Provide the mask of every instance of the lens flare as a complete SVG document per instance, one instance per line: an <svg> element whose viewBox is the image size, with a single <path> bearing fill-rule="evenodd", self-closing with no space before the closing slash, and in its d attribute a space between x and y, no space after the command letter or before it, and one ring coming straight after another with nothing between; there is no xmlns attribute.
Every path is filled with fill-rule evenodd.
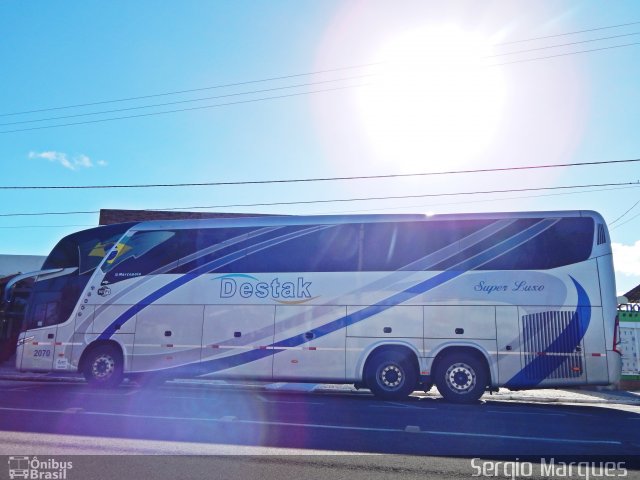
<svg viewBox="0 0 640 480"><path fill-rule="evenodd" d="M396 38L384 47L379 56L382 62L371 84L358 90L358 104L361 120L375 152L383 162L408 170L426 166L437 168L471 163L473 156L490 145L499 125L505 100L505 86L499 69L486 66L491 52L488 40L452 27L414 31Z"/></svg>

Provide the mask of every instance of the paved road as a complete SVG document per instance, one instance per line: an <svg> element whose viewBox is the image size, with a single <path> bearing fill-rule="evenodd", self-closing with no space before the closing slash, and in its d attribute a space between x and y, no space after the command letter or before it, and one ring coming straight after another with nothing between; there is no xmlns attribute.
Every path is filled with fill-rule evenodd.
<svg viewBox="0 0 640 480"><path fill-rule="evenodd" d="M455 458L405 456L319 455L288 455L208 456L144 456L106 457L102 456L72 457L55 457L59 461L72 462L72 468L66 476L67 480L83 479L100 480L114 479L123 480L132 479L175 480L185 479L282 480L298 479L311 480L345 479L354 480L446 480L471 478L478 470L473 465L496 465L496 462ZM640 479L640 473L625 468L616 471L627 479ZM531 464L532 478L539 478L543 467L538 464ZM584 476L564 474L557 478L585 478ZM498 478L512 478L510 474ZM0 465L0 479L3 473ZM38 456L43 459L48 457Z"/></svg>
<svg viewBox="0 0 640 480"><path fill-rule="evenodd" d="M379 401L368 395L293 393L281 393L262 390L207 388L170 385L151 389L124 387L109 391L94 390L83 384L39 383L0 381L0 431L88 436L213 444L288 448L354 452L424 455L490 456L633 455L640 452L640 414L637 408L622 410L598 406L551 405L488 401L473 405L450 405L439 399L414 397L402 402Z"/></svg>

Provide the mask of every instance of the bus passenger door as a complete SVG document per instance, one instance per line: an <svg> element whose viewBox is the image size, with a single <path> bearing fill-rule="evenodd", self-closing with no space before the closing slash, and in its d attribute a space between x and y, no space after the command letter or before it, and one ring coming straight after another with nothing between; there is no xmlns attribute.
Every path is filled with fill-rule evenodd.
<svg viewBox="0 0 640 480"><path fill-rule="evenodd" d="M30 371L48 371L52 369L55 347L55 342L57 326L51 326L29 331L24 341L21 360L18 369Z"/></svg>
<svg viewBox="0 0 640 480"><path fill-rule="evenodd" d="M346 316L346 307L330 306L300 306L278 305L276 309L273 366L274 379L312 381L345 381L345 354L346 330L340 323Z"/></svg>
<svg viewBox="0 0 640 480"><path fill-rule="evenodd" d="M45 291L34 295L33 306L27 312L27 324L29 331L23 341L21 361L18 368L22 370L41 371L48 371L52 369L54 357L60 306L58 296Z"/></svg>

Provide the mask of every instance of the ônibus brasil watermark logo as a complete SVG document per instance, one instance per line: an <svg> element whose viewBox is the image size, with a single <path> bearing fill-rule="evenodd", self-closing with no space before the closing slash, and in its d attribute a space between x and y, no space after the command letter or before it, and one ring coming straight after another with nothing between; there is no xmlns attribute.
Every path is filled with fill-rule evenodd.
<svg viewBox="0 0 640 480"><path fill-rule="evenodd" d="M60 461L52 458L40 459L36 456L32 457L26 456L10 456L8 460L9 476L10 480L17 479L42 480L65 480L68 478L67 473L73 466L71 461Z"/></svg>
<svg viewBox="0 0 640 480"><path fill-rule="evenodd" d="M257 278L250 275L242 274L232 274L214 278L220 281L220 298L225 299L229 299L238 296L245 299L255 298L262 299L271 298L279 303L286 304L302 304L316 298L311 295L310 290L312 282L305 281L304 277L299 277L294 281L282 281L278 278L274 278L269 281L262 281Z"/></svg>

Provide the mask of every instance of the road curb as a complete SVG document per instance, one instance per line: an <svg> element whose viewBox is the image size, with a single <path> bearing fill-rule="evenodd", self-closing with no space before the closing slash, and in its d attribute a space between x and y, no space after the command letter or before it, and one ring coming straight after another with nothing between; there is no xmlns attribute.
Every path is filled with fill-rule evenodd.
<svg viewBox="0 0 640 480"><path fill-rule="evenodd" d="M35 382L71 382L75 383L80 382L84 382L84 379L80 377L56 377L48 376L44 373L42 376L34 375L6 374L0 374L0 380L18 381Z"/></svg>
<svg viewBox="0 0 640 480"><path fill-rule="evenodd" d="M567 403L590 404L606 404L610 405L615 404L619 405L640 406L640 400L631 399L619 397L607 399L601 398L582 398L560 397L527 396L526 396L503 394L499 395L495 395L492 397L485 397L485 399L502 400L522 402L552 403L563 404Z"/></svg>
<svg viewBox="0 0 640 480"><path fill-rule="evenodd" d="M546 403L573 403L596 404L621 404L622 402L616 400L596 399L570 398L546 397L525 396L509 395L493 396L493 400L501 400ZM625 402L623 403L632 405L634 404ZM634 405L640 405L637 403Z"/></svg>

